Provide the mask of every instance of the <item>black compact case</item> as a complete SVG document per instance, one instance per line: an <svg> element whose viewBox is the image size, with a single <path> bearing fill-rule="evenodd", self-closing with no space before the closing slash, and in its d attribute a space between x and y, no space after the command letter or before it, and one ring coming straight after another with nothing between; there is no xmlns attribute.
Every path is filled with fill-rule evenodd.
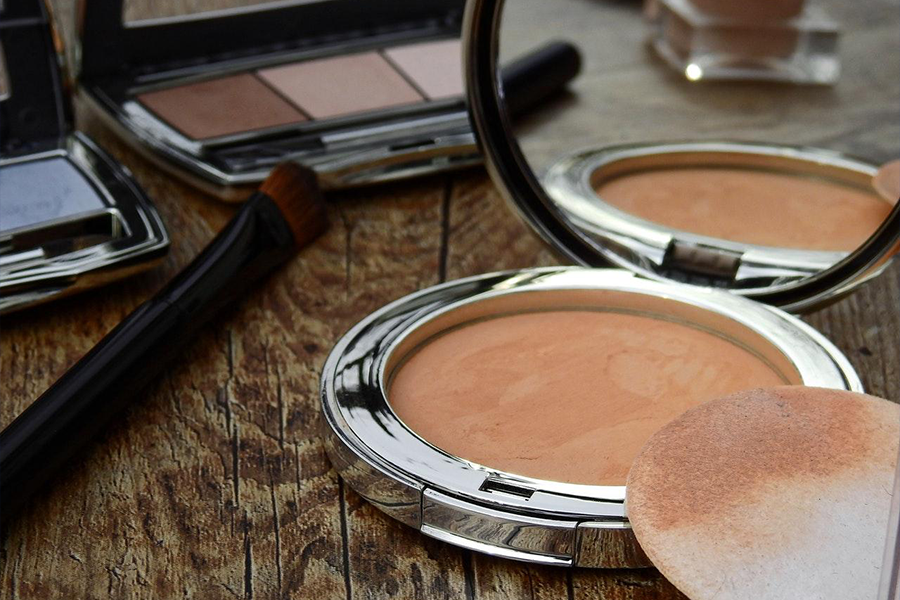
<svg viewBox="0 0 900 600"><path fill-rule="evenodd" d="M39 0L19 0L0 4L0 50L3 56L4 83L0 97L0 282L0 312L8 312L95 286L151 266L168 248L169 239L160 217L129 171L100 149L87 135L73 131L73 112L62 60L62 44L53 27L49 6Z"/></svg>
<svg viewBox="0 0 900 600"><path fill-rule="evenodd" d="M0 153L4 158L43 151L59 147L68 130L72 118L71 107L64 92L59 57L61 46L49 25L47 8L39 2L19 1L0 5L0 35L6 79L4 87L7 91L0 103Z"/></svg>

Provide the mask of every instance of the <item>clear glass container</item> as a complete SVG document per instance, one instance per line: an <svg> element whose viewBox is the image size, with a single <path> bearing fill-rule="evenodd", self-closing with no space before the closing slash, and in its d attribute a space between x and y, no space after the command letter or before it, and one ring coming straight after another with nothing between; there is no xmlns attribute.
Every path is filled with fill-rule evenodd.
<svg viewBox="0 0 900 600"><path fill-rule="evenodd" d="M837 48L840 31L837 22L828 17L820 7L807 3L796 17L784 19L745 19L735 16L711 15L700 10L689 0L649 0L645 12L653 23L652 46L662 59L690 80L748 80L781 81L809 84L834 84L841 72Z"/></svg>

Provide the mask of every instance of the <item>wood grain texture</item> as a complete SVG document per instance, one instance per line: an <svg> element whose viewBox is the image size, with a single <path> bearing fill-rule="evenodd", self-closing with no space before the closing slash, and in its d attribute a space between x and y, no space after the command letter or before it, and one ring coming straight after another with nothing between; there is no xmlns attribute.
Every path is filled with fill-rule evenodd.
<svg viewBox="0 0 900 600"><path fill-rule="evenodd" d="M163 378L134 401L134 407L18 518L0 539L0 597L12 599L79 598L299 598L336 599L417 598L627 600L683 598L654 570L558 570L485 557L431 540L381 514L342 483L330 467L319 440L318 376L332 343L356 321L384 303L438 281L500 269L557 264L556 258L506 207L481 169L332 196L329 232L204 330ZM121 319L189 261L225 223L234 210L168 177L114 137L81 109L78 124L133 171L159 209L173 236L172 248L163 265L149 273L2 320L0 342L0 425L7 424ZM806 318L846 352L872 394L900 401L900 264L858 293ZM882 131L868 125L859 131L844 123L849 147L887 152L896 142L895 119ZM71 2L60 2L58 12L71 35ZM632 113L627 106L618 110L624 122ZM820 133L844 135L831 125ZM165 0L174 9L190 3ZM824 106L836 99L812 100Z"/></svg>

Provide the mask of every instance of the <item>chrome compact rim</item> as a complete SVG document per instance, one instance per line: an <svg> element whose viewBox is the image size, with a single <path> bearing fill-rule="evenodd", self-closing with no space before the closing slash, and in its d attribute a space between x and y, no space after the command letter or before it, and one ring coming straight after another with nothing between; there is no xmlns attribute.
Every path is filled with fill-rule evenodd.
<svg viewBox="0 0 900 600"><path fill-rule="evenodd" d="M627 311L636 299L667 308L668 314L724 331L721 324L735 325L728 335L758 351L781 355L796 373L793 383L862 391L861 383L846 358L819 333L787 313L720 291L650 281L621 270L570 267L521 270L478 276L428 288L391 303L363 320L338 342L325 364L321 388L327 450L335 467L353 488L383 511L433 537L493 555L539 563L603 567L646 566L646 562L629 529L624 506L625 486L594 486L535 479L486 467L445 453L413 433L394 413L386 397L391 371L424 337L486 314L508 314L511 310L531 310L564 294L622 294L622 302L612 308Z"/></svg>

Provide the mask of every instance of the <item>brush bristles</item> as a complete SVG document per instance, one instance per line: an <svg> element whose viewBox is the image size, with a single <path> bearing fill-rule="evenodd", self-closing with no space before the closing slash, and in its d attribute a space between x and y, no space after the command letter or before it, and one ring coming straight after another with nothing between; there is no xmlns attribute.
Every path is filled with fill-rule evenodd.
<svg viewBox="0 0 900 600"><path fill-rule="evenodd" d="M328 225L324 200L318 185L315 171L295 163L283 163L275 167L260 187L260 191L270 197L280 209L294 236L295 243L298 248L305 246L325 231Z"/></svg>

